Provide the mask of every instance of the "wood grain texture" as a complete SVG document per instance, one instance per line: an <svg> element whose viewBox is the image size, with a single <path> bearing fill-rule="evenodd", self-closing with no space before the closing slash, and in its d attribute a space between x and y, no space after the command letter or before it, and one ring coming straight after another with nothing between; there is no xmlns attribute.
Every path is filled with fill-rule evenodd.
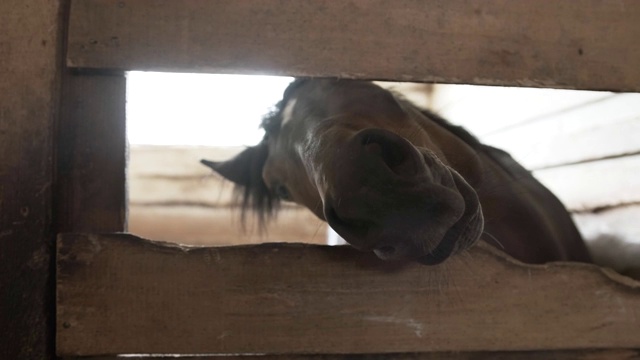
<svg viewBox="0 0 640 360"><path fill-rule="evenodd" d="M640 91L640 48L636 46L640 33L640 3L634 0L620 0L614 4L605 0L562 0L542 3L495 0L472 2L465 0L368 0L304 2L292 0L217 1L197 0L164 1L160 0L77 0L72 3L67 63L70 67L204 72L277 74L476 84Z"/></svg>
<svg viewBox="0 0 640 360"><path fill-rule="evenodd" d="M191 178L196 177L201 178L213 174L212 170L200 163L200 159L206 159L214 161L219 161L228 160L239 153L247 147L243 146L173 146L141 145L131 145L130 150L128 175L133 178ZM255 119L255 125L259 127L260 119Z"/></svg>
<svg viewBox="0 0 640 360"><path fill-rule="evenodd" d="M63 1L39 0L8 0L0 2L0 322L0 359L54 359L54 280L53 273L54 239L51 214L54 164L52 154L60 91L60 70L63 62L62 29Z"/></svg>
<svg viewBox="0 0 640 360"><path fill-rule="evenodd" d="M350 354L443 351L494 351L608 349L640 348L640 283L588 264L521 265L486 245L480 245L438 267L428 267L413 263L384 263L368 253L360 253L348 247L329 247L306 245L270 245L212 248L184 248L159 244L122 234L102 235L65 234L58 238L57 349L60 356L133 353L176 354L287 354L303 353Z"/></svg>
<svg viewBox="0 0 640 360"><path fill-rule="evenodd" d="M257 222L249 212L244 228L241 222L241 210L233 195L233 184L227 181L199 162L203 158L219 161L228 159L243 149L243 147L199 147L131 146L130 151L128 174L129 205L128 231L142 237L190 245L206 245L210 246L252 244L263 242L299 242L321 244L326 244L326 233L327 225L305 208L291 203L283 203L276 218L266 230L261 232Z"/></svg>
<svg viewBox="0 0 640 360"><path fill-rule="evenodd" d="M482 138L484 142L503 149L508 149L513 157L530 170L535 170L634 154L640 153L640 111L640 93L612 94L605 98L552 114L531 119L523 124L515 124ZM544 107L545 103L538 106Z"/></svg>
<svg viewBox="0 0 640 360"><path fill-rule="evenodd" d="M624 157L584 163L540 170L534 172L534 176L554 193L564 204L572 212L594 211L624 205L640 204L640 176L640 155L633 155Z"/></svg>
<svg viewBox="0 0 640 360"><path fill-rule="evenodd" d="M525 137L519 137L524 143L520 149L510 154L530 169L535 171L600 160L640 154L640 142L636 139L640 139L640 98L637 117L609 123L581 131L570 133L543 134L539 137L532 133ZM514 142L513 138L507 142ZM530 140L536 138L540 141Z"/></svg>
<svg viewBox="0 0 640 360"><path fill-rule="evenodd" d="M62 110L58 133L58 162L57 175L60 179L57 212L58 232L78 231L107 232L126 231L126 180L125 176L127 152L125 106L125 75L75 75L67 73L64 78Z"/></svg>
<svg viewBox="0 0 640 360"><path fill-rule="evenodd" d="M261 230L256 220L249 215L243 229L240 219L240 210L231 208L213 208L198 206L161 205L149 206L133 205L129 207L128 231L136 235L157 240L187 245L208 246L221 246L251 244L255 244L267 242L289 242L323 244L327 244L327 233L328 225L305 208L282 208L274 221L268 224L267 229Z"/></svg>
<svg viewBox="0 0 640 360"><path fill-rule="evenodd" d="M433 110L453 123L463 126L481 139L485 140L495 134L517 128L540 119L560 115L569 109L578 109L593 103L604 101L610 97L615 96L611 92L562 89L553 89L518 87L506 87L448 84L434 84L434 93L432 105Z"/></svg>
<svg viewBox="0 0 640 360"><path fill-rule="evenodd" d="M235 205L233 194L234 185L215 173L209 168L200 163L201 159L220 161L229 159L244 149L244 147L220 147L188 146L179 147L175 146L142 146L138 145L130 148L128 173L129 201L131 205L148 205L175 204L208 206L212 207L227 208Z"/></svg>

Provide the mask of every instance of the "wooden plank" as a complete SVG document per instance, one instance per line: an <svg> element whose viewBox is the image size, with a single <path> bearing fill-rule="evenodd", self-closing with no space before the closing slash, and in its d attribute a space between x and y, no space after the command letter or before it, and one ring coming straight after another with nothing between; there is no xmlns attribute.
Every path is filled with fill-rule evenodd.
<svg viewBox="0 0 640 360"><path fill-rule="evenodd" d="M126 179L125 175L127 152L125 106L125 79L123 75L79 75L67 74L64 79L63 101L58 139L58 171L57 175L60 179L57 212L58 231L84 231L107 232L124 231L126 227Z"/></svg>
<svg viewBox="0 0 640 360"><path fill-rule="evenodd" d="M261 233L257 223L249 217L245 229L241 226L239 210L226 208L221 209L193 206L150 206L130 205L129 210L129 232L146 238L188 245L209 246L253 244L268 242L298 242L320 244L327 244L327 224L305 208L285 208L281 210L274 222L270 223L266 231Z"/></svg>
<svg viewBox="0 0 640 360"><path fill-rule="evenodd" d="M640 347L640 283L589 264L523 265L482 244L440 266L430 267L414 263L385 263L369 253L358 252L349 247L330 247L306 245L267 245L214 248L185 248L154 243L123 234L98 235L64 234L58 237L57 278L57 352L63 356L152 353L157 354L293 354L297 353L358 354L439 351L482 351L620 349Z"/></svg>
<svg viewBox="0 0 640 360"><path fill-rule="evenodd" d="M130 152L128 173L129 181L129 202L134 205L149 204L194 204L215 207L228 207L233 205L233 184L227 181L199 162L203 158L216 161L226 160L241 151L244 147L174 147L152 146L132 146Z"/></svg>
<svg viewBox="0 0 640 360"><path fill-rule="evenodd" d="M0 359L54 359L54 295L53 259L54 253L51 209L54 165L52 152L58 107L61 70L63 61L62 30L63 2L46 0L7 0L0 3L0 237Z"/></svg>
<svg viewBox="0 0 640 360"><path fill-rule="evenodd" d="M547 89L486 87L450 85L437 85L435 95L435 110L454 123L465 127L485 143L504 149L526 167L535 170L543 168L636 153L640 152L640 142L635 140L640 137L640 94L634 93L615 94L603 92Z"/></svg>
<svg viewBox="0 0 640 360"><path fill-rule="evenodd" d="M208 175L189 177L155 176L131 177L129 182L130 200L130 204L137 205L194 205L228 209L236 207L236 202L233 195L234 185L218 176L212 173Z"/></svg>
<svg viewBox="0 0 640 360"><path fill-rule="evenodd" d="M640 153L640 142L636 140L640 137L640 94L616 94L605 99L555 114L534 119L528 123L514 126L482 137L482 141L508 151L527 168L536 169L630 154Z"/></svg>
<svg viewBox="0 0 640 360"><path fill-rule="evenodd" d="M249 214L244 230L240 221L240 208L234 200L232 184L218 176L198 161L202 158L223 160L232 156L240 151L242 147L225 148L215 147L189 147L133 146L130 150L130 158L128 172L129 208L128 228L131 233L156 240L174 242L190 245L229 245L252 244L263 242L300 242L320 244L326 244L326 236L327 225L306 209L290 203L283 203L276 219L263 234Z"/></svg>
<svg viewBox="0 0 640 360"><path fill-rule="evenodd" d="M136 206L195 206L222 209L237 210L238 206L233 193L234 185L200 163L203 158L216 161L226 160L241 151L244 147L194 147L134 146L129 150L128 177L129 204ZM283 208L302 208L292 203L282 203Z"/></svg>
<svg viewBox="0 0 640 360"><path fill-rule="evenodd" d="M640 155L636 155L618 158L584 163L540 170L534 172L534 176L552 191L564 204L569 210L579 212L599 210L606 208L640 203L640 177L636 175L640 174Z"/></svg>
<svg viewBox="0 0 640 360"><path fill-rule="evenodd" d="M133 145L130 147L129 164L129 176L132 178L155 177L180 178L206 177L212 173L211 169L201 164L199 160L204 159L216 161L228 160L246 148L242 146L227 147L209 146L167 146L145 145ZM256 128L259 125L260 119L255 119Z"/></svg>
<svg viewBox="0 0 640 360"><path fill-rule="evenodd" d="M522 136L510 138L506 136L502 137L502 148L511 148L510 154L524 166L534 171L554 167L558 167L603 159L640 154L640 105L636 117L615 122L609 121L604 121L598 126L577 132L563 131L556 133L538 134L531 132L526 136L522 132Z"/></svg>
<svg viewBox="0 0 640 360"><path fill-rule="evenodd" d="M635 360L640 359L640 350L625 349L619 350L581 350L559 351L512 351L490 352L447 352L413 353L375 354L321 355L292 355L240 356L233 356L233 360L354 360L385 360L389 359L400 360L499 360L515 359L520 360L545 360L549 359L560 360ZM229 359L229 356L193 356L181 357L181 359L195 360L199 359L218 360ZM123 358L114 356L90 357L91 360L118 360ZM175 359L175 356L156 356L152 359ZM131 359L150 358L145 356L127 356ZM62 360L83 359L88 359L85 357L80 358L66 358Z"/></svg>
<svg viewBox="0 0 640 360"><path fill-rule="evenodd" d="M535 90L544 92L551 96L560 97L558 92L569 92L580 98L583 94L587 95L584 102L546 112L540 115L527 118L524 124L507 124L502 128L496 129L485 134L484 139L500 138L505 133L519 131L523 133L546 134L556 131L562 131L568 133L581 131L608 123L614 123L636 117L640 114L640 93L618 93L594 92L570 90L525 89L531 91ZM547 102L534 104L546 110ZM589 94L600 94L599 98Z"/></svg>
<svg viewBox="0 0 640 360"><path fill-rule="evenodd" d="M164 1L154 0L86 0L72 2L67 63L70 67L230 73L260 73L313 76L331 76L410 81L634 91L640 91L640 49L636 46L640 33L640 3L634 0L620 0L614 5L605 0L563 0L543 3L494 0L471 2L467 0L380 0L305 2L290 0L217 1L197 0Z"/></svg>
<svg viewBox="0 0 640 360"><path fill-rule="evenodd" d="M561 89L521 88L488 86L441 84L435 84L433 110L455 124L463 126L484 141L491 138L493 134L528 123L534 120L565 113L565 111L586 106L591 103L598 103L616 95L609 92L595 91L581 91Z"/></svg>

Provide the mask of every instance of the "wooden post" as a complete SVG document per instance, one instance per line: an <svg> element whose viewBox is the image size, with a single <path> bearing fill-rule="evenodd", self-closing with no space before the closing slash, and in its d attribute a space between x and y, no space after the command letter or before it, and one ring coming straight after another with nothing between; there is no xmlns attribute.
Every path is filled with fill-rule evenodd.
<svg viewBox="0 0 640 360"><path fill-rule="evenodd" d="M54 324L55 312L53 259L54 239L51 210L54 166L53 153L62 63L63 1L39 0L2 0L0 6L0 359L54 359Z"/></svg>
<svg viewBox="0 0 640 360"><path fill-rule="evenodd" d="M121 232L126 230L126 168L127 148L126 137L125 98L126 84L124 75L73 74L68 72L64 78L62 111L58 132L58 191L57 216L58 232L84 231L89 232Z"/></svg>

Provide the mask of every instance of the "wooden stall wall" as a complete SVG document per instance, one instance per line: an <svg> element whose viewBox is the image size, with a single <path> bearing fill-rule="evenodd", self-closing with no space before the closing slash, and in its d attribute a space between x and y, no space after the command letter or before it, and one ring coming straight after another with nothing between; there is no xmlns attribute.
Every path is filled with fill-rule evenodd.
<svg viewBox="0 0 640 360"><path fill-rule="evenodd" d="M8 0L0 2L0 359L54 359L54 330L55 312L53 260L54 236L52 229L52 213L54 128L58 106L62 59L62 22L63 6L61 1L39 0Z"/></svg>
<svg viewBox="0 0 640 360"><path fill-rule="evenodd" d="M68 67L103 71L135 69L249 72L307 75L525 85L640 91L640 53L638 49L640 4L632 0L622 0L611 6L609 2L594 0L571 0L556 8L527 2L483 1L470 6L467 1L428 1L431 12L423 12L424 2L406 0L395 2L393 12L385 1L312 3L280 0L246 2L190 0L165 2L151 0L73 1ZM7 0L0 2L0 172L0 359L54 359L53 230L58 215L53 210L55 188L56 126L61 80L72 75L61 70L65 1ZM610 275L591 268L589 276L577 271L591 295L594 282L603 281L609 288L591 303L606 311L596 315L590 308L583 312L599 319L584 326L596 342L584 341L569 356L603 354L583 349L590 346L617 348L603 355L637 357L637 341L637 284L609 281ZM147 275L154 276L152 263L162 269L164 260L181 262L186 256L188 266L210 263L216 251L206 250L191 257L182 249L169 250L153 245L159 252L142 252ZM96 288L91 275L76 290L86 290L86 298L65 298L72 301L85 300L113 287L113 273L134 281L138 264L133 261L130 267L100 268L107 286ZM237 277L269 275L264 269L273 264L271 254L258 247L264 266L253 266L252 250L241 249L233 262ZM88 214L69 218L68 228L98 229L102 225L91 196L85 197ZM77 94L80 84L92 83L93 97L103 94L97 87L117 89L122 79L117 75L113 78L93 78L65 84L66 94ZM295 321L288 303L274 297L274 290L285 290L275 272L272 284L260 296ZM87 157L71 165L76 169L102 165L98 156L105 148L102 143L84 153ZM311 267L299 275L312 274L327 264L326 249L311 250ZM385 331L415 329L411 322L398 323L396 318L374 318ZM120 199L111 207L107 229L123 229ZM167 293L180 294L169 285L162 294L157 287L136 288L148 299L161 300ZM80 238L76 251L101 252L92 247L105 237ZM123 194L117 179L110 190L97 190L99 201ZM106 241L103 254L109 259L111 249L118 249L122 235ZM291 256L276 256L280 271L289 268ZM127 316L131 301L112 312L100 313ZM552 280L565 281L561 268L551 266ZM355 297L357 306L364 297L337 287L340 296ZM345 274L334 272L329 284L338 287ZM68 276L88 275L71 266L64 268ZM122 260L140 259L125 246ZM185 278L189 281L210 284L207 277ZM148 246L138 239L129 245L134 249ZM483 32L468 31L470 24L484 27ZM77 354L79 348L67 342L69 354ZM90 258L65 258L67 265ZM95 179L101 172L75 174ZM69 329L73 323L61 320L60 329ZM520 276L528 278L531 269L521 268ZM559 296L559 302L578 300L570 296ZM244 304L262 310L261 301ZM231 284L231 288L246 301L241 289ZM549 323L543 323L539 334L545 335ZM161 276L152 285L167 285ZM211 339L203 336L201 344L208 345ZM173 309L189 311L189 307L177 306ZM174 323L164 323L168 329L176 328ZM76 100L67 97L64 107ZM390 293L399 279L392 279ZM570 346L560 341L556 348ZM316 26L320 24L333 24L330 28ZM480 289L474 281L469 289ZM565 289L560 282L557 295ZM117 328L110 334L123 335ZM162 334L154 327L151 335ZM548 284L543 274L542 288ZM91 309L85 302L81 310ZM120 340L135 339L138 334ZM327 288L317 288L324 295Z"/></svg>
<svg viewBox="0 0 640 360"><path fill-rule="evenodd" d="M539 359L550 351L571 352L573 356L638 356L640 307L637 282L589 264L522 265L484 245L472 248L467 259L460 257L439 267L383 263L370 255L345 247L334 248L298 245L267 245L223 248L188 248L150 242L124 234L61 234L57 246L57 348L59 356L114 356L118 354L285 354L328 354L334 358L349 358L355 354L422 352L427 359L435 352L466 351L465 356L514 350L513 358L540 350ZM640 2L623 0L613 6L601 0L578 0L541 3L489 0L472 4L464 0L307 2L278 0L263 1L149 0L85 0L72 2L67 66L84 70L159 70L261 73L514 85L521 85L640 91L640 78L638 49Z"/></svg>
<svg viewBox="0 0 640 360"><path fill-rule="evenodd" d="M485 142L508 151L559 197L572 214L588 244L597 263L640 277L640 175L640 94L542 89L505 88L451 85L436 85L433 108L452 121L470 129Z"/></svg>

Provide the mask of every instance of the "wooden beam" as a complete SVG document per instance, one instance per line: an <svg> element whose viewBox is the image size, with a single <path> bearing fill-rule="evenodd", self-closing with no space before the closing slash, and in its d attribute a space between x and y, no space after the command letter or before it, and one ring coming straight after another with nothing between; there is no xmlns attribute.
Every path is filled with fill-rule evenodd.
<svg viewBox="0 0 640 360"><path fill-rule="evenodd" d="M124 75L84 75L67 73L64 78L62 110L58 133L58 161L57 176L59 180L58 189L57 220L59 232L81 231L92 232L114 232L126 230L126 167L127 153L125 108L126 100L126 85Z"/></svg>
<svg viewBox="0 0 640 360"><path fill-rule="evenodd" d="M39 0L7 0L0 3L0 88L0 359L54 359L54 353L54 239L51 214L54 164L53 152L63 54L63 1Z"/></svg>
<svg viewBox="0 0 640 360"><path fill-rule="evenodd" d="M614 4L606 0L563 0L542 2L491 0L476 2L465 0L409 0L313 1L279 0L219 1L197 0L73 0L72 5L67 63L70 67L200 72L244 73L307 76L318 76L475 84L640 91L640 47L636 46L640 35L640 1L620 0Z"/></svg>
<svg viewBox="0 0 640 360"><path fill-rule="evenodd" d="M535 177L558 197L570 211L575 212L591 211L625 205L640 204L640 192L632 190L640 188L640 179L637 175L640 171L640 154L577 164L554 168L545 169L533 172Z"/></svg>
<svg viewBox="0 0 640 360"><path fill-rule="evenodd" d="M280 209L276 219L268 224L267 229L261 230L257 221L252 215L248 213L244 229L242 225L240 209L226 208L214 208L195 206L146 205L148 206L130 205L129 210L128 231L139 236L161 241L165 241L187 245L208 246L255 244L267 242L291 242L300 243L327 244L327 231L328 225L305 208L297 208L285 207Z"/></svg>
<svg viewBox="0 0 640 360"><path fill-rule="evenodd" d="M131 354L292 354L296 353L353 354L410 352L560 350L640 348L640 283L592 265L561 263L543 266L523 265L482 244L440 266L430 267L412 263L385 263L371 254L358 252L349 247L333 247L306 245L267 245L212 248L185 248L154 243L124 234L98 235L67 234L58 238L57 349L60 356Z"/></svg>
<svg viewBox="0 0 640 360"><path fill-rule="evenodd" d="M619 350L614 349L610 350L592 350L518 351L482 352L444 352L376 354L322 355L318 354L308 355L276 355L258 356L244 355L230 357L234 360L386 360L390 359L397 360L546 360L550 359L559 360L640 360L640 350L626 349ZM228 355L210 355L208 356L193 356L181 357L181 359L196 360L230 360ZM121 360L123 357L109 356L90 357L91 360ZM176 356L160 356L154 355L153 360L170 359L174 360ZM129 359L151 359L142 355L127 357ZM85 358L67 358L63 360L82 359L89 360Z"/></svg>
<svg viewBox="0 0 640 360"><path fill-rule="evenodd" d="M640 135L640 94L633 93L613 94L599 93L606 97L575 107L566 109L551 114L528 119L529 121L507 127L481 138L483 142L506 150L525 167L533 171L542 169L634 154L640 154L640 143L636 140ZM481 115L492 116L488 105L485 114L481 114L481 110L477 110L480 116L473 117L468 121L478 123ZM469 109L474 109L473 104L459 104ZM547 107L543 102L534 102L539 107ZM523 101L532 101L523 97Z"/></svg>

